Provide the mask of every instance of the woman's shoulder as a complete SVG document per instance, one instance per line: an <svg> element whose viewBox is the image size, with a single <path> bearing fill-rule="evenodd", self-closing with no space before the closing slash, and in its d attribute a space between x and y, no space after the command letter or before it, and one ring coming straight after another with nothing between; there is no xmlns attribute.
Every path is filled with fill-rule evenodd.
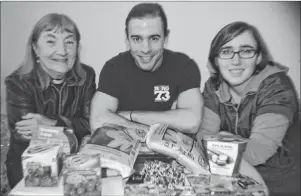
<svg viewBox="0 0 301 196"><path fill-rule="evenodd" d="M284 105L288 103L292 104L296 104L298 98L297 93L294 82L292 80L288 74L287 76L287 72L282 71L284 72L280 72L274 73L265 78L260 84L260 85L257 91L258 97L259 100L263 100L267 98L273 102L277 101L282 103L282 105Z"/></svg>
<svg viewBox="0 0 301 196"><path fill-rule="evenodd" d="M272 86L280 88L283 87L288 87L292 85L292 81L290 77L287 74L289 70L289 68L279 63L275 62L271 62L256 76L255 76L257 80L261 83L261 88L265 88L267 86Z"/></svg>
<svg viewBox="0 0 301 196"><path fill-rule="evenodd" d="M21 77L21 68L19 68L15 70L5 78L5 83L8 84L6 83L11 83L20 84L20 85L24 83L25 82L27 82L29 78L27 77Z"/></svg>
<svg viewBox="0 0 301 196"><path fill-rule="evenodd" d="M30 86L32 86L34 82L32 77L28 74L22 76L20 68L19 68L15 70L9 75L5 78L5 84L7 88L12 90L13 89L18 90L16 91L28 90Z"/></svg>
<svg viewBox="0 0 301 196"><path fill-rule="evenodd" d="M286 74L288 73L282 72L279 72L272 74L267 77L261 82L260 89L268 89L275 88L277 89L282 88L283 90L293 88L294 85L292 79Z"/></svg>
<svg viewBox="0 0 301 196"><path fill-rule="evenodd" d="M94 68L86 64L82 63L81 64L82 68L86 71L87 75L95 75L95 71Z"/></svg>
<svg viewBox="0 0 301 196"><path fill-rule="evenodd" d="M205 87L206 89L211 91L213 92L217 91L222 81L222 79L220 77L210 76L206 82L205 83Z"/></svg>

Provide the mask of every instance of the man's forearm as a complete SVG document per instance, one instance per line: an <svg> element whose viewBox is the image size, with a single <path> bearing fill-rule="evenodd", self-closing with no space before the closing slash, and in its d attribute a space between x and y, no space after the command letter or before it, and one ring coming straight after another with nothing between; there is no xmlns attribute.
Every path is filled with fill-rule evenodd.
<svg viewBox="0 0 301 196"><path fill-rule="evenodd" d="M148 111L133 111L131 115L132 120L136 122L148 125L150 125L158 123L164 123L169 125L170 127L179 131L185 133L195 134L198 130L201 121L201 117L200 113L196 114L192 111L188 109L174 109L176 110L162 111L158 112Z"/></svg>
<svg viewBox="0 0 301 196"><path fill-rule="evenodd" d="M96 117L91 117L91 121L90 121L92 132L92 133L98 128L102 126L107 123L117 124L123 126L131 128L141 129L145 130L148 129L148 126L143 124L136 123L129 120L128 121L129 117L124 117L116 113L109 111L105 111L107 112L104 112L100 115Z"/></svg>

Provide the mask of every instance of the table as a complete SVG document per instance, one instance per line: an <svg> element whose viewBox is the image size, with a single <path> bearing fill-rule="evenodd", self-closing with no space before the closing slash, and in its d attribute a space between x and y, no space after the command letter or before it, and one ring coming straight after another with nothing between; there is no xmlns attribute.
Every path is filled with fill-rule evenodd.
<svg viewBox="0 0 301 196"><path fill-rule="evenodd" d="M63 196L63 186L62 179L61 177L60 185L57 187L24 187L24 181L23 178L9 194L9 196ZM123 187L124 185L123 180L121 176L116 176L112 177L102 178L102 194L103 196L107 195L114 196L121 196L124 194Z"/></svg>
<svg viewBox="0 0 301 196"><path fill-rule="evenodd" d="M269 191L262 177L256 169L255 167L254 167L242 158L241 165L240 163L239 169L239 173L240 173L244 175L248 176L252 178L258 182L262 184L266 187L265 192L267 196L269 196Z"/></svg>
<svg viewBox="0 0 301 196"><path fill-rule="evenodd" d="M62 181L61 179L60 186L56 187L47 188L47 187L43 188L35 187L34 188L24 187L24 182L22 179L10 193L9 196L63 196L63 190ZM112 177L102 178L102 195L104 196L108 195L113 196L120 196L124 195L124 187L125 181L119 176L116 176ZM267 187L262 177L261 176L255 168L243 159L240 165L239 172L244 175L251 177L258 182L264 185ZM267 196L269 195L269 193L268 188L266 188L265 192Z"/></svg>

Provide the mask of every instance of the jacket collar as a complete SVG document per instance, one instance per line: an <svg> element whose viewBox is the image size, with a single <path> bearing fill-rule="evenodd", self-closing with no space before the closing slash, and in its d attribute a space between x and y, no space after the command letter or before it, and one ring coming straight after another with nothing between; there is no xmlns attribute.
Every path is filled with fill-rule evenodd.
<svg viewBox="0 0 301 196"><path fill-rule="evenodd" d="M45 90L51 85L52 81L52 79L48 74L41 66L37 66L36 71L34 71L33 76L33 80L36 86L40 91L44 91ZM70 70L66 75L66 77L64 83L65 83L69 86L73 86L77 84L77 80L76 82L72 77L67 77L72 74L71 73L72 70Z"/></svg>
<svg viewBox="0 0 301 196"><path fill-rule="evenodd" d="M256 92L258 89L262 81L268 77L269 76L275 73L283 72L287 73L289 69L289 68L286 67L277 63L276 62L273 66L271 65L267 65L259 74L252 76L251 81L249 82L244 90L243 96L244 95L245 95L249 92ZM217 91L215 92L219 99L221 103L229 102L231 100L230 87L227 82L226 82L223 80L220 85Z"/></svg>

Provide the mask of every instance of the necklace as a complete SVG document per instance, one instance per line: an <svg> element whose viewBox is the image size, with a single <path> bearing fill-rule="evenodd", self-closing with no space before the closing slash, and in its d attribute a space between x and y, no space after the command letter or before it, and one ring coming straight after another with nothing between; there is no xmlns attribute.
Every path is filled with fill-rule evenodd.
<svg viewBox="0 0 301 196"><path fill-rule="evenodd" d="M64 78L60 79L53 79L52 82L54 84L60 84L64 82Z"/></svg>

